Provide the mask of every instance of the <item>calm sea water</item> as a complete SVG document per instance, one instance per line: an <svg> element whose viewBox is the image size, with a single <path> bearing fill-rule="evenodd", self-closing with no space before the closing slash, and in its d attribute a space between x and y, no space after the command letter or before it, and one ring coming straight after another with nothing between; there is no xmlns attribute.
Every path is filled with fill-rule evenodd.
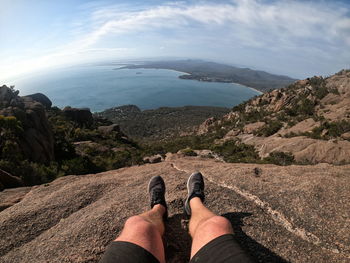
<svg viewBox="0 0 350 263"><path fill-rule="evenodd" d="M200 82L195 80L184 80L177 78L184 73L169 70L155 69L128 69L114 70L117 66L77 66L20 78L4 84L11 85L15 85L19 91L21 96L39 92L43 93L49 97L55 106L62 108L66 106L79 107L88 107L94 112L121 105L132 104L136 105L142 109L152 109L164 106L183 106L187 105L232 107L254 96L260 94L256 91L237 84Z"/></svg>

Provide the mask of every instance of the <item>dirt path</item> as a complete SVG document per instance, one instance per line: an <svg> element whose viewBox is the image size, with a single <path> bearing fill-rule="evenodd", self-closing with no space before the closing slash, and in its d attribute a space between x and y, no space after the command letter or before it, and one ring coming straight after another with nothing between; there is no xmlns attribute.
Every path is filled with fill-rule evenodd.
<svg viewBox="0 0 350 263"><path fill-rule="evenodd" d="M169 218L166 237L168 262L187 262L190 248L190 238L187 233L187 219L182 215L183 201L186 196L186 181L190 173L199 169L206 177L206 203L210 209L228 218L232 223L237 240L258 262L349 262L350 248L349 224L350 198L350 166L330 166L326 165L281 167L272 165L228 164L216 161L181 157L174 155L168 157L165 163L131 167L94 175L63 177L45 186L34 187L20 202L0 212L0 262L47 262L98 262L107 245L120 231L126 219L130 216L146 210L149 204L146 189L148 180L155 175L162 175L167 185L167 198L169 209ZM259 168L259 174L254 173L254 168Z"/></svg>

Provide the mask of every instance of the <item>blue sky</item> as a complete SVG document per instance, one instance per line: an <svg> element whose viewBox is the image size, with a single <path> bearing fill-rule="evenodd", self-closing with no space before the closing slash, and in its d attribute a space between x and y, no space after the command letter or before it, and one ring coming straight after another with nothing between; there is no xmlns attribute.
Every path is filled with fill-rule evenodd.
<svg viewBox="0 0 350 263"><path fill-rule="evenodd" d="M164 57L199 58L259 69L300 78L316 75L330 75L344 68L350 68L350 1L300 1L296 0L282 1L242 0L220 1L182 1L138 0L128 1L44 0L0 0L0 79L10 78L15 76L58 66L64 66L96 61Z"/></svg>

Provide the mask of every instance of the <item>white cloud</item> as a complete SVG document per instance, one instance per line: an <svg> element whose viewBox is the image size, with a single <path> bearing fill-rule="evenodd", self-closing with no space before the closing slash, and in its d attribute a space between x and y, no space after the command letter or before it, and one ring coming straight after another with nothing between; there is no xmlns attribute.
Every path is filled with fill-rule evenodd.
<svg viewBox="0 0 350 263"><path fill-rule="evenodd" d="M49 64L62 63L73 54L86 53L92 48L96 48L107 37L115 37L117 47L118 45L118 36L149 32L157 33L159 30L180 31L184 37L189 39L193 36L185 33L192 32L195 25L201 31L196 34L203 34L218 40L228 37L225 41L240 42L240 45L250 48L260 49L276 50L280 52L293 50L308 54L331 57L331 53L339 49L350 49L350 25L349 10L334 3L302 1L276 1L270 2L255 0L234 0L225 4L216 4L205 2L198 4L191 4L179 2L152 7L134 7L123 5L103 6L99 5L85 6L84 12L90 11L87 21L75 21L72 28L77 40L59 48L51 54L22 63L22 68L39 68ZM217 35L213 32L225 32L225 36ZM350 52L346 51L344 57L350 59ZM117 49L113 53L123 50ZM29 67L31 63L35 67ZM72 57L79 59L76 55ZM18 69L17 65L13 66Z"/></svg>
<svg viewBox="0 0 350 263"><path fill-rule="evenodd" d="M160 28L168 28L185 27L194 22L200 23L205 26L224 25L234 31L237 26L248 32L263 31L274 37L288 37L290 42L294 42L293 38L319 39L324 41L328 41L335 38L346 42L349 35L343 35L350 30L350 20L346 15L347 9L340 8L335 5L331 7L316 2L286 1L279 1L271 3L252 0L236 0L229 4L211 4L191 5L179 4L165 5L144 10L132 11L127 12L121 11L116 7L106 8L95 11L92 15L96 21L106 20L101 26L89 34L85 37L84 42L90 45L94 43L107 34L120 34L140 31L141 30L154 30Z"/></svg>

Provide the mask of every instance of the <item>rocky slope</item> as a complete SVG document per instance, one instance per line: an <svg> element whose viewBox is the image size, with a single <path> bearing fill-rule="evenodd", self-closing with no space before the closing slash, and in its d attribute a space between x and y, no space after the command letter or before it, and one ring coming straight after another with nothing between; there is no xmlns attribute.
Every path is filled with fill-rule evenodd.
<svg viewBox="0 0 350 263"><path fill-rule="evenodd" d="M225 216L232 222L236 238L246 251L258 262L350 262L350 241L348 232L350 212L350 165L336 166L325 164L298 166L279 166L268 164L232 164L196 157L185 157L177 154L168 156L165 162L121 169L98 174L62 177L49 184L33 187L26 195L23 191L19 195L25 195L21 201L0 212L0 262L43 262L97 262L108 244L121 230L123 224L128 217L146 210L148 206L146 189L148 180L155 175L162 175L167 185L167 199L169 206L169 219L167 226L166 246L168 262L187 262L190 242L186 227L187 222L182 213L183 201L186 195L186 181L190 173L199 169L206 177L206 204L217 213ZM14 188L10 194L13 198Z"/></svg>
<svg viewBox="0 0 350 263"><path fill-rule="evenodd" d="M200 126L198 134L220 134L216 143L233 140L238 140L244 144L253 145L261 158L267 157L274 152L291 153L297 162L314 164L323 162L337 164L350 163L350 70L344 70L328 78L316 77L297 82L286 88L266 93L236 107L221 119L208 119Z"/></svg>
<svg viewBox="0 0 350 263"><path fill-rule="evenodd" d="M58 177L69 174L84 174L104 171L143 162L142 157L137 144L129 140L120 130L118 126L104 119L94 118L89 109L85 108L76 108L66 107L62 110L56 107L52 107L51 101L43 94L38 93L26 96L19 96L19 92L12 87L0 86L0 190L7 188L25 185L31 185L49 182Z"/></svg>

